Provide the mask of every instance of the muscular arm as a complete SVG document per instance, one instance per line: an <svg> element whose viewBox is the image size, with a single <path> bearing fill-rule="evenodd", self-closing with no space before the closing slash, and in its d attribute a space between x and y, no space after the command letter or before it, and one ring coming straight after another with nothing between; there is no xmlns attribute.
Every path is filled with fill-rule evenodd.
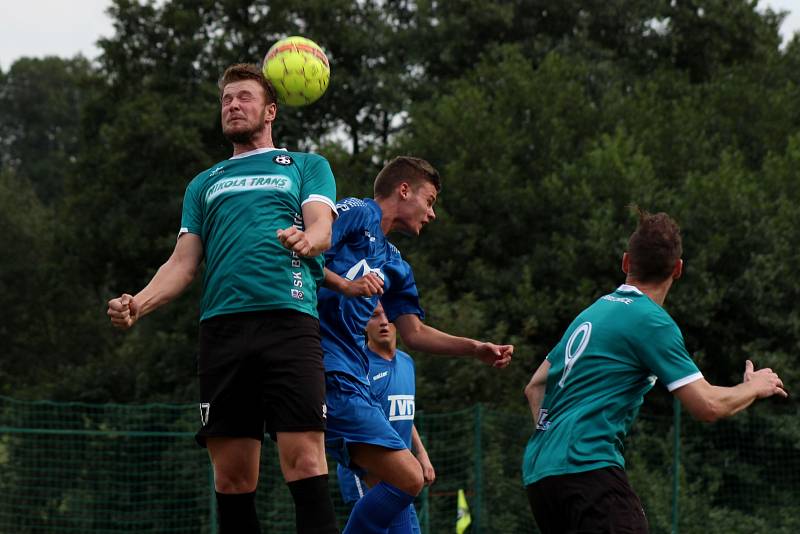
<svg viewBox="0 0 800 534"><path fill-rule="evenodd" d="M405 314L396 318L394 323L405 345L413 350L442 355L474 357L494 367L501 368L505 367L510 363L513 352L513 345L497 345L463 337L453 336L424 324L416 314Z"/></svg>
<svg viewBox="0 0 800 534"><path fill-rule="evenodd" d="M203 255L203 245L199 236L189 233L185 233L178 238L175 248L171 256L158 270L147 286L134 296L125 294L108 302L108 313L114 326L125 329L130 327L140 318L169 302L182 293L195 277Z"/></svg>
<svg viewBox="0 0 800 534"><path fill-rule="evenodd" d="M383 292L383 281L375 273L367 273L362 277L352 281L345 279L327 268L324 268L324 277L323 286L337 292L349 297L368 297L374 295L381 295Z"/></svg>
<svg viewBox="0 0 800 534"><path fill-rule="evenodd" d="M701 421L710 422L735 414L751 405L757 399L777 395L784 398L788 396L778 375L768 368L754 371L752 362L747 359L743 382L733 387L723 387L711 385L704 379L697 380L677 389L673 393L692 416Z"/></svg>
<svg viewBox="0 0 800 534"><path fill-rule="evenodd" d="M425 485L430 485L434 483L435 479L435 471L431 463L427 452L422 442L415 425L412 428L412 451L422 467Z"/></svg>
<svg viewBox="0 0 800 534"><path fill-rule="evenodd" d="M535 425L539 423L539 412L542 404L546 389L547 376L551 365L549 361L545 360L537 369L529 382L524 389L524 393L527 399L533 420Z"/></svg>
<svg viewBox="0 0 800 534"><path fill-rule="evenodd" d="M330 206L323 202L312 201L304 203L302 210L305 230L300 230L293 226L277 231L278 238L283 246L303 257L315 257L327 250L331 244L332 224L334 215Z"/></svg>

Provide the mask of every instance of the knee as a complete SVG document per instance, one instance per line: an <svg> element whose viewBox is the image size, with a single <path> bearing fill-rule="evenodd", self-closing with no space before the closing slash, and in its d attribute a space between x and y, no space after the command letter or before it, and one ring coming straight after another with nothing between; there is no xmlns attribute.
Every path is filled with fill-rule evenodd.
<svg viewBox="0 0 800 534"><path fill-rule="evenodd" d="M215 479L215 488L218 493L231 494L235 494L250 493L256 491L258 479L244 472L221 469L215 467L214 471Z"/></svg>
<svg viewBox="0 0 800 534"><path fill-rule="evenodd" d="M286 459L285 472L286 479L290 481L308 478L322 475L327 473L327 465L324 455L319 454L314 448L299 450Z"/></svg>

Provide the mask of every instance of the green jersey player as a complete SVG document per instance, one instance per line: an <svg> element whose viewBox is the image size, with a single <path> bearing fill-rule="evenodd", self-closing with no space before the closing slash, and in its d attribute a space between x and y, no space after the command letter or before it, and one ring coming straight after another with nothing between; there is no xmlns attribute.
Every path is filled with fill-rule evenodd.
<svg viewBox="0 0 800 534"><path fill-rule="evenodd" d="M275 90L255 65L240 64L229 67L219 81L222 131L233 146L233 156L196 175L186 190L179 236L173 254L144 289L134 295L124 294L109 301L108 313L114 326L124 329L180 294L198 273L201 262L205 261L198 361L201 423L196 442L208 448L213 467L220 534L253 534L261 532L255 506L261 445L266 430L277 442L281 469L294 500L298 532L338 533L329 492L323 436L326 418L323 358L316 307L316 289L323 276L322 252L329 247L335 208L335 181L328 162L319 155L291 152L273 146L272 125L278 111Z"/></svg>
<svg viewBox="0 0 800 534"><path fill-rule="evenodd" d="M708 384L687 352L680 329L662 306L672 283L682 275L681 238L677 224L664 212L653 215L640 211L639 226L630 238L621 263L627 281L612 293L602 297L578 315L524 389L537 428L527 445L523 461L523 478L534 517L543 534L570 532L611 532L644 533L649 530L644 512L625 475L622 444L646 393L660 379L694 417L707 422L727 417L749 406L754 400L775 395L788 396L779 377L769 369L754 371L752 362L746 362L743 382L735 387L718 387Z"/></svg>

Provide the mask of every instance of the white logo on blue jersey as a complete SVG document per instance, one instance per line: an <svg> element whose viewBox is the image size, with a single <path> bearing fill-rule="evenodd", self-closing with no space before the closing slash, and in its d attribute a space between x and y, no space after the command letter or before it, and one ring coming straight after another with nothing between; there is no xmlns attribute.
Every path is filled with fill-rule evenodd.
<svg viewBox="0 0 800 534"><path fill-rule="evenodd" d="M345 275L345 279L352 280L362 277L370 273L375 273L382 280L384 280L384 275L380 268L371 268L365 259L362 259L350 268Z"/></svg>
<svg viewBox="0 0 800 534"><path fill-rule="evenodd" d="M413 420L415 413L415 399L414 395L389 395L388 399L390 402L389 421L406 420Z"/></svg>
<svg viewBox="0 0 800 534"><path fill-rule="evenodd" d="M384 371L377 374L372 377L373 381L376 381L386 377L389 373L388 371Z"/></svg>

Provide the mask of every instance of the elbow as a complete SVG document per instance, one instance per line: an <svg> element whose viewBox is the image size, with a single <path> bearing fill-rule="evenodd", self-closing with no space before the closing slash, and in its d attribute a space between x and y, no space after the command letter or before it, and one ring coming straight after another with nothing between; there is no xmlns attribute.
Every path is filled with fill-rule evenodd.
<svg viewBox="0 0 800 534"><path fill-rule="evenodd" d="M541 393L542 386L533 382L529 382L524 388L523 392L526 398L529 401L533 400L539 397Z"/></svg>
<svg viewBox="0 0 800 534"><path fill-rule="evenodd" d="M187 286L193 281L197 274L199 270L199 265L188 265L184 270L184 274L186 281Z"/></svg>
<svg viewBox="0 0 800 534"><path fill-rule="evenodd" d="M721 407L716 403L712 401L708 401L699 407L694 409L691 413L692 416L699 421L706 423L713 423L725 416Z"/></svg>
<svg viewBox="0 0 800 534"><path fill-rule="evenodd" d="M322 236L313 243L311 254L309 255L314 257L324 253L331 247L332 241L332 236L329 231L326 235Z"/></svg>
<svg viewBox="0 0 800 534"><path fill-rule="evenodd" d="M320 254L323 253L329 249L330 249L332 243L331 236L332 235L328 234L325 239L323 239L319 246L319 250Z"/></svg>
<svg viewBox="0 0 800 534"><path fill-rule="evenodd" d="M524 387L523 391L523 395L524 394L526 398L530 400L532 393L533 388L531 383L529 383Z"/></svg>
<svg viewBox="0 0 800 534"><path fill-rule="evenodd" d="M425 348L418 342L418 339L414 333L409 334L401 335L402 342L406 345L407 348L413 351L425 352Z"/></svg>

